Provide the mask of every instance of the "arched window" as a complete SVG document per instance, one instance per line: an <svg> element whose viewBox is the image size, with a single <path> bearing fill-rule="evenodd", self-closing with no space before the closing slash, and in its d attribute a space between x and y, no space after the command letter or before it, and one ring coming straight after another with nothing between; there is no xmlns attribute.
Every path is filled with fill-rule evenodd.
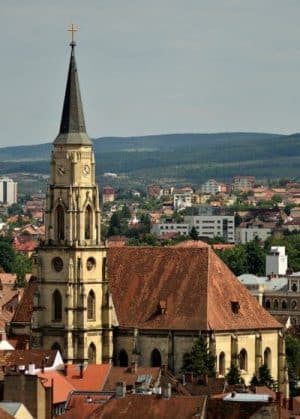
<svg viewBox="0 0 300 419"><path fill-rule="evenodd" d="M88 320L94 320L95 318L95 294L93 290L91 290L88 295L87 302L87 316Z"/></svg>
<svg viewBox="0 0 300 419"><path fill-rule="evenodd" d="M62 355L61 346L56 342L52 345L51 350L58 350Z"/></svg>
<svg viewBox="0 0 300 419"><path fill-rule="evenodd" d="M282 300L281 305L282 309L287 309L287 301L286 300Z"/></svg>
<svg viewBox="0 0 300 419"><path fill-rule="evenodd" d="M268 367L266 368L271 369L271 349L268 347L267 347L264 352L264 364Z"/></svg>
<svg viewBox="0 0 300 419"><path fill-rule="evenodd" d="M60 292L57 290L55 290L52 296L53 317L53 321L61 321L62 319L62 298Z"/></svg>
<svg viewBox="0 0 300 419"><path fill-rule="evenodd" d="M65 219L64 208L60 205L58 205L56 209L56 229L57 239L58 241L66 239L65 238Z"/></svg>
<svg viewBox="0 0 300 419"><path fill-rule="evenodd" d="M273 305L274 309L278 309L279 305L278 301L276 298L273 303Z"/></svg>
<svg viewBox="0 0 300 419"><path fill-rule="evenodd" d="M270 309L271 305L270 300L266 300L265 303L265 307L266 309Z"/></svg>
<svg viewBox="0 0 300 419"><path fill-rule="evenodd" d="M243 370L247 371L248 367L247 369L247 351L244 349L242 349L239 354L239 366L241 370Z"/></svg>
<svg viewBox="0 0 300 419"><path fill-rule="evenodd" d="M128 357L127 352L123 349L121 349L119 353L118 360L119 358L119 363L120 367L128 367Z"/></svg>
<svg viewBox="0 0 300 419"><path fill-rule="evenodd" d="M96 348L94 344L95 343L91 343L89 346L88 351L88 363L96 363Z"/></svg>
<svg viewBox="0 0 300 419"><path fill-rule="evenodd" d="M154 348L151 354L151 367L161 367L162 362L161 361L161 355L158 349Z"/></svg>
<svg viewBox="0 0 300 419"><path fill-rule="evenodd" d="M291 308L292 310L296 310L297 308L297 301L296 300L292 300L291 303Z"/></svg>
<svg viewBox="0 0 300 419"><path fill-rule="evenodd" d="M90 205L87 205L85 212L85 239L91 239L92 221L92 210Z"/></svg>
<svg viewBox="0 0 300 419"><path fill-rule="evenodd" d="M219 375L224 376L225 374L225 353L223 352L221 352L219 356Z"/></svg>

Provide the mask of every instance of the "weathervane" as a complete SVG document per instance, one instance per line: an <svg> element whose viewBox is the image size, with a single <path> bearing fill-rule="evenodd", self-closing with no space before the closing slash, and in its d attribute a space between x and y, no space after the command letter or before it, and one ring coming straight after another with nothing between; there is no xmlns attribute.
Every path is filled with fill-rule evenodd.
<svg viewBox="0 0 300 419"><path fill-rule="evenodd" d="M68 31L71 32L71 41L70 46L73 47L76 45L74 38L75 31L76 33L77 31L77 30L74 24L73 23L69 26Z"/></svg>

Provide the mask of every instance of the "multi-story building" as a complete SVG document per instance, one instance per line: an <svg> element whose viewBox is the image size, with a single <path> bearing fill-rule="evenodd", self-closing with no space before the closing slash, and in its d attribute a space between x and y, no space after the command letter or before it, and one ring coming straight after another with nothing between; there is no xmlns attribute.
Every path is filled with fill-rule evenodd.
<svg viewBox="0 0 300 419"><path fill-rule="evenodd" d="M254 176L235 176L234 178L233 176L232 186L234 191L246 191L254 188L255 178Z"/></svg>
<svg viewBox="0 0 300 419"><path fill-rule="evenodd" d="M191 216L185 216L183 223L170 222L158 223L152 226L151 232L159 236L163 236L167 233L172 233L187 236L193 227L195 228L200 238L201 237L212 238L216 237L223 238L230 243L234 243L235 237L234 217L225 215L195 215Z"/></svg>
<svg viewBox="0 0 300 419"><path fill-rule="evenodd" d="M212 238L217 237L223 238L230 243L234 243L235 239L235 233L234 216L224 215L194 215L190 216L185 216L183 221L191 227L189 228L195 227L199 236L202 237Z"/></svg>
<svg viewBox="0 0 300 419"><path fill-rule="evenodd" d="M272 227L275 228L275 223L265 223L258 221L260 222L248 223L241 223L235 230L235 236L236 242L244 244L252 241L257 238L263 242L271 236L272 232ZM269 224L271 226L266 226Z"/></svg>
<svg viewBox="0 0 300 419"><path fill-rule="evenodd" d="M115 192L113 188L109 186L104 186L102 190L102 199L103 203L112 202L115 200Z"/></svg>
<svg viewBox="0 0 300 419"><path fill-rule="evenodd" d="M220 192L221 190L221 188L218 182L214 179L210 179L204 183L201 187L201 193L203 194L207 194L214 195Z"/></svg>
<svg viewBox="0 0 300 419"><path fill-rule="evenodd" d="M153 198L156 199L161 197L162 195L162 188L158 185L154 184L147 186L147 195L149 198Z"/></svg>
<svg viewBox="0 0 300 419"><path fill-rule="evenodd" d="M0 180L0 203L11 205L17 202L17 182L16 182L11 179L7 177L1 177Z"/></svg>
<svg viewBox="0 0 300 419"><path fill-rule="evenodd" d="M191 192L181 192L177 193L174 193L173 198L173 204L174 210L179 211L192 206L192 199L193 193Z"/></svg>

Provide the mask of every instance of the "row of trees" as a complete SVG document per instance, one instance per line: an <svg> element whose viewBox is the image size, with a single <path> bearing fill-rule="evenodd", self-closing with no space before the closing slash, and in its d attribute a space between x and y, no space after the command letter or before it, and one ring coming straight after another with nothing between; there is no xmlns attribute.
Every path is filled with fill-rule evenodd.
<svg viewBox="0 0 300 419"><path fill-rule="evenodd" d="M194 343L190 353L186 354L183 359L183 363L182 372L191 372L198 377L205 376L215 376L215 358L209 349L206 340L201 337ZM258 386L263 386L274 387L276 384L267 366L264 364L259 368L258 375L254 375L251 381L251 385ZM237 384L241 384L244 382L239 367L234 363L232 363L226 375L226 382L231 385Z"/></svg>

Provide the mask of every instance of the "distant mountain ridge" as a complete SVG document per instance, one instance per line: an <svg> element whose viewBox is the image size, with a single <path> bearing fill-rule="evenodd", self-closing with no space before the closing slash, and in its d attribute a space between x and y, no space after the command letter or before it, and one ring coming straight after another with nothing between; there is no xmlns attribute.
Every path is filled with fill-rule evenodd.
<svg viewBox="0 0 300 419"><path fill-rule="evenodd" d="M253 175L259 178L299 177L300 173L300 134L287 135L260 133L238 133L190 134L170 134L133 137L107 137L94 139L94 149L96 158L97 176L107 172L113 172L124 174L133 179L138 178L143 182L156 181L172 184L184 182L199 183L211 177L219 179L228 179L235 175ZM26 171L27 172L49 173L49 162L52 142L38 145L7 147L0 149L0 174Z"/></svg>

